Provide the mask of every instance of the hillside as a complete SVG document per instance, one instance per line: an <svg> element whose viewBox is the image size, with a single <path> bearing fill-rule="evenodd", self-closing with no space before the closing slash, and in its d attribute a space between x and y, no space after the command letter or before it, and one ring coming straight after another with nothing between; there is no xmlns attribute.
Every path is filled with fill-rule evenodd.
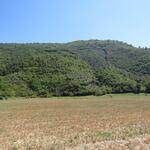
<svg viewBox="0 0 150 150"><path fill-rule="evenodd" d="M31 44L0 44L0 96L17 96L34 97L38 96L42 97L57 96L90 95L102 95L108 93L120 93L133 92L137 93L142 92L150 92L150 49L146 48L136 48L131 45L122 42L116 41L108 41L90 40L88 41L77 41L68 43L60 44L41 44L37 43Z"/></svg>

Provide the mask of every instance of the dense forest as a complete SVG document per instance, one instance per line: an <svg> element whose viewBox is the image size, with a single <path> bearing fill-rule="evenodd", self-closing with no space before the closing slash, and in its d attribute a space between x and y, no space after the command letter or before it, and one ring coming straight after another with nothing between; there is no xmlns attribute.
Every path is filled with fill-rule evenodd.
<svg viewBox="0 0 150 150"><path fill-rule="evenodd" d="M109 40L105 41L93 40L87 41L77 41L63 44L53 43L48 43L18 44L0 44L0 96L9 97L39 97L62 96L71 96L94 95L103 95L109 93L142 93L140 92L150 93L150 49L145 47L146 48L137 48L131 45L122 42Z"/></svg>

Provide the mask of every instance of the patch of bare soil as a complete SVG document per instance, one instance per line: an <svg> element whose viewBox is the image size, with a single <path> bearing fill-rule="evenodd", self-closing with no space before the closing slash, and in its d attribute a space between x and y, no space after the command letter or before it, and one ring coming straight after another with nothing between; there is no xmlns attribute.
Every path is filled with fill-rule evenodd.
<svg viewBox="0 0 150 150"><path fill-rule="evenodd" d="M131 139L127 140L123 140L109 141L97 142L95 143L83 144L73 148L69 148L66 150L150 150L150 137L148 134L147 136Z"/></svg>

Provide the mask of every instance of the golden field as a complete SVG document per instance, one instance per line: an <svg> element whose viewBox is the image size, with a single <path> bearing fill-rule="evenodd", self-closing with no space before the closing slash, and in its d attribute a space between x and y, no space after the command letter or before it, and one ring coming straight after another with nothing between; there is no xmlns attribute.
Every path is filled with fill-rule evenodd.
<svg viewBox="0 0 150 150"><path fill-rule="evenodd" d="M23 98L13 99L13 98L6 101L0 101L0 150L70 150L92 150L120 150L150 150L150 96L129 94L127 95L110 95L99 97L90 96L88 97L76 97L44 98L25 99Z"/></svg>

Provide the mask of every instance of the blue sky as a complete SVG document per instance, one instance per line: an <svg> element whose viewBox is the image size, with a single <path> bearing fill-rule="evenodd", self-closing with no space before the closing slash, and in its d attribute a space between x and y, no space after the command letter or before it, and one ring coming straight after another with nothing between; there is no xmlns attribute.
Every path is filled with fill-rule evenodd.
<svg viewBox="0 0 150 150"><path fill-rule="evenodd" d="M102 40L106 39L110 39L124 41L132 44L136 46L146 46L150 47L150 0L0 0L0 42L66 42L75 40L98 39Z"/></svg>

